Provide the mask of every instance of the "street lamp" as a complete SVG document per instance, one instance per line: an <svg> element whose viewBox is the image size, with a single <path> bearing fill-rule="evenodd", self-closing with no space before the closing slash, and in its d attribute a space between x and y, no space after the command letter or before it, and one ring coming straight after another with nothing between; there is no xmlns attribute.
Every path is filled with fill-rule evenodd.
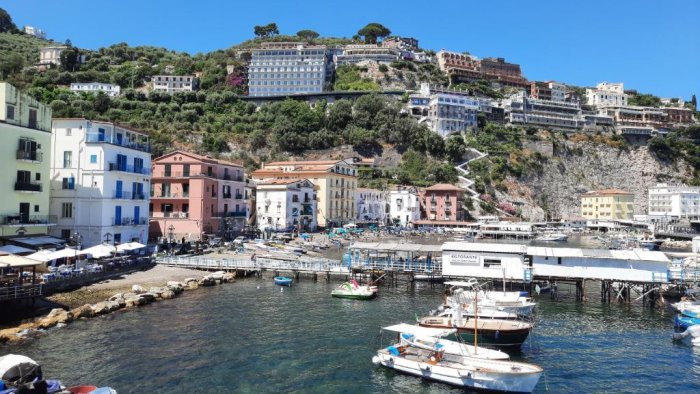
<svg viewBox="0 0 700 394"><path fill-rule="evenodd" d="M175 228L173 224L172 224L168 226L169 234L169 245L170 255L172 255L172 247L174 231Z"/></svg>
<svg viewBox="0 0 700 394"><path fill-rule="evenodd" d="M75 259L74 257L75 263L75 269L78 269L79 265L79 258L77 252L77 251L81 249L82 237L82 236L79 232L75 232L73 238L76 245L75 254Z"/></svg>

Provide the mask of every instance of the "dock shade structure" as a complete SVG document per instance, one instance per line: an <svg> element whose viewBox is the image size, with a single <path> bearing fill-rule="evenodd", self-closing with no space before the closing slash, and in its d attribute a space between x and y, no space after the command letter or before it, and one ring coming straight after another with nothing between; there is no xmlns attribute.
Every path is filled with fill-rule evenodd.
<svg viewBox="0 0 700 394"><path fill-rule="evenodd" d="M75 258L76 256L85 254L84 251L77 251L76 249L68 248L55 251L42 250L27 256L26 257L30 259L42 262L47 262L63 258Z"/></svg>
<svg viewBox="0 0 700 394"><path fill-rule="evenodd" d="M4 255L0 257L0 301L4 301L29 298L41 296L42 293L41 284L37 283L36 272L37 266L43 265L43 262L16 255ZM31 278L26 278L24 274L26 269L31 269Z"/></svg>
<svg viewBox="0 0 700 394"><path fill-rule="evenodd" d="M120 244L116 246L116 251L118 252L122 252L134 250L144 248L146 245L136 242L130 242L126 243Z"/></svg>
<svg viewBox="0 0 700 394"><path fill-rule="evenodd" d="M534 278L541 279L579 280L583 279L606 280L643 283L667 283L670 261L664 253L639 249L629 250L609 250L539 247L516 244L448 242L442 246L444 276L486 278L528 282Z"/></svg>
<svg viewBox="0 0 700 394"><path fill-rule="evenodd" d="M349 263L351 268L378 269L384 270L389 269L403 271L408 271L426 273L439 273L441 269L441 262L440 257L441 249L440 245L425 245L409 243L384 242L378 243L356 242L348 247Z"/></svg>
<svg viewBox="0 0 700 394"><path fill-rule="evenodd" d="M86 249L80 251L84 254L90 255L93 258L98 258L109 257L118 252L116 246L105 244L99 244Z"/></svg>

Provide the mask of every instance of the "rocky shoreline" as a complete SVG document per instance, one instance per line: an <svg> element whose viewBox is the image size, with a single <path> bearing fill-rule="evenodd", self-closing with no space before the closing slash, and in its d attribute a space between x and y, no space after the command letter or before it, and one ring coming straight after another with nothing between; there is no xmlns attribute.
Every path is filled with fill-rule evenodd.
<svg viewBox="0 0 700 394"><path fill-rule="evenodd" d="M53 308L47 316L34 319L33 321L21 324L15 327L0 330L0 343L23 341L34 337L53 327L60 327L79 319L88 319L108 314L120 310L126 310L150 304L154 302L175 298L184 291L227 283L235 282L235 274L220 271L208 274L200 278L188 277L181 281L168 281L164 286L145 288L137 284L132 285L131 291L115 293L107 299L93 304L88 303L71 309Z"/></svg>

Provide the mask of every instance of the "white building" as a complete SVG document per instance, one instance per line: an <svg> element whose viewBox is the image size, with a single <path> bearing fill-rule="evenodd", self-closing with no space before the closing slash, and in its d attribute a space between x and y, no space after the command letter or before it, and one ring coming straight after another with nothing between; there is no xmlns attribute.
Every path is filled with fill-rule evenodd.
<svg viewBox="0 0 700 394"><path fill-rule="evenodd" d="M315 231L317 226L317 202L314 184L306 179L272 179L256 182L257 224L260 231Z"/></svg>
<svg viewBox="0 0 700 394"><path fill-rule="evenodd" d="M67 238L79 233L82 238L82 245L87 247L104 242L121 243L132 241L146 243L148 238L149 195L151 175L151 160L149 139L145 133L112 123L82 119L54 119L52 129L50 213L57 216L57 225L51 231L51 235Z"/></svg>
<svg viewBox="0 0 700 394"><path fill-rule="evenodd" d="M251 61L248 69L249 73L249 96L282 96L298 94L321 93L330 82L333 71L333 64L330 52L325 46L311 45L300 43L282 42L278 43L265 43L261 48L253 49Z"/></svg>
<svg viewBox="0 0 700 394"><path fill-rule="evenodd" d="M551 101L562 102L566 102L567 89L566 85L557 82L549 81L546 83L551 91Z"/></svg>
<svg viewBox="0 0 700 394"><path fill-rule="evenodd" d="M384 224L386 216L387 206L386 193L380 190L365 188L357 188L355 191L355 196L357 211L356 219L361 222L368 222Z"/></svg>
<svg viewBox="0 0 700 394"><path fill-rule="evenodd" d="M46 37L46 32L33 26L31 26L27 25L26 27L25 25L23 30L25 34L34 36L41 39L45 39Z"/></svg>
<svg viewBox="0 0 700 394"><path fill-rule="evenodd" d="M392 224L398 225L402 227L407 227L411 226L413 222L420 219L420 210L419 193L415 187L405 186L398 186L389 192L389 214L388 221Z"/></svg>
<svg viewBox="0 0 700 394"><path fill-rule="evenodd" d="M400 51L391 47L379 46L375 44L356 44L352 45L347 45L343 47L342 52L334 55L334 62L336 66L346 64L355 64L364 61L375 61L379 63L390 63L399 59Z"/></svg>
<svg viewBox="0 0 700 394"><path fill-rule="evenodd" d="M426 122L431 130L445 137L453 133L460 133L468 129L477 127L477 114L486 107L487 100L469 96L455 92L431 90L428 84L424 83L421 86L420 93L410 96L409 101L409 109L411 113L419 118L419 121ZM489 104L488 111L490 112L491 108Z"/></svg>
<svg viewBox="0 0 700 394"><path fill-rule="evenodd" d="M86 92L95 93L99 92L103 92L107 95L111 97L116 97L120 95L120 86L112 84L95 82L89 83L71 83L70 90L75 93Z"/></svg>
<svg viewBox="0 0 700 394"><path fill-rule="evenodd" d="M47 65L51 64L59 66L61 62L60 56L63 51L68 48L65 46L50 46L48 47L44 47L40 48L40 55L39 64L43 65Z"/></svg>
<svg viewBox="0 0 700 394"><path fill-rule="evenodd" d="M154 75L151 79L154 91L164 92L169 94L187 91L194 91L196 88L196 77L193 75Z"/></svg>
<svg viewBox="0 0 700 394"><path fill-rule="evenodd" d="M660 183L655 186L649 187L648 192L648 215L653 218L664 217L669 218L692 217L700 217L700 187L696 187L681 185L669 185L664 183Z"/></svg>
<svg viewBox="0 0 700 394"><path fill-rule="evenodd" d="M595 89L586 88L586 94L587 104L600 107L611 106L627 106L628 95L624 93L624 87L623 83L613 83L603 82L598 84L597 84Z"/></svg>
<svg viewBox="0 0 700 394"><path fill-rule="evenodd" d="M583 128L585 122L580 105L576 103L548 100L534 99L527 97L523 91L501 100L508 123L538 126L561 130L577 130Z"/></svg>

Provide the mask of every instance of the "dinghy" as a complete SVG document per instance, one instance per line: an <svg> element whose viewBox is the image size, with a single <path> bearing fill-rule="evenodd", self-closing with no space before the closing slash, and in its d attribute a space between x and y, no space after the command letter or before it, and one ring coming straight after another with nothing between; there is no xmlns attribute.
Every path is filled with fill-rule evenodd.
<svg viewBox="0 0 700 394"><path fill-rule="evenodd" d="M348 282L345 282L331 292L332 297L357 300L370 300L377 296L378 288L375 286L360 286L354 279Z"/></svg>
<svg viewBox="0 0 700 394"><path fill-rule="evenodd" d="M379 349L372 360L375 365L379 365L422 378L437 381L471 389L504 392L524 392L529 393L533 391L543 371L539 366L518 362L495 360L466 356L450 353L445 350L440 341L435 341L432 347L428 344L415 345L415 341L400 343ZM453 330L437 330L447 335ZM385 328L393 332L393 326Z"/></svg>
<svg viewBox="0 0 700 394"><path fill-rule="evenodd" d="M673 333L673 341L681 341L685 339L689 339L691 345L700 347L700 325L694 325L687 328L684 332L680 333Z"/></svg>
<svg viewBox="0 0 700 394"><path fill-rule="evenodd" d="M274 282L276 285L285 286L291 287L292 285L293 279L288 277L281 276L278 276L274 277Z"/></svg>

